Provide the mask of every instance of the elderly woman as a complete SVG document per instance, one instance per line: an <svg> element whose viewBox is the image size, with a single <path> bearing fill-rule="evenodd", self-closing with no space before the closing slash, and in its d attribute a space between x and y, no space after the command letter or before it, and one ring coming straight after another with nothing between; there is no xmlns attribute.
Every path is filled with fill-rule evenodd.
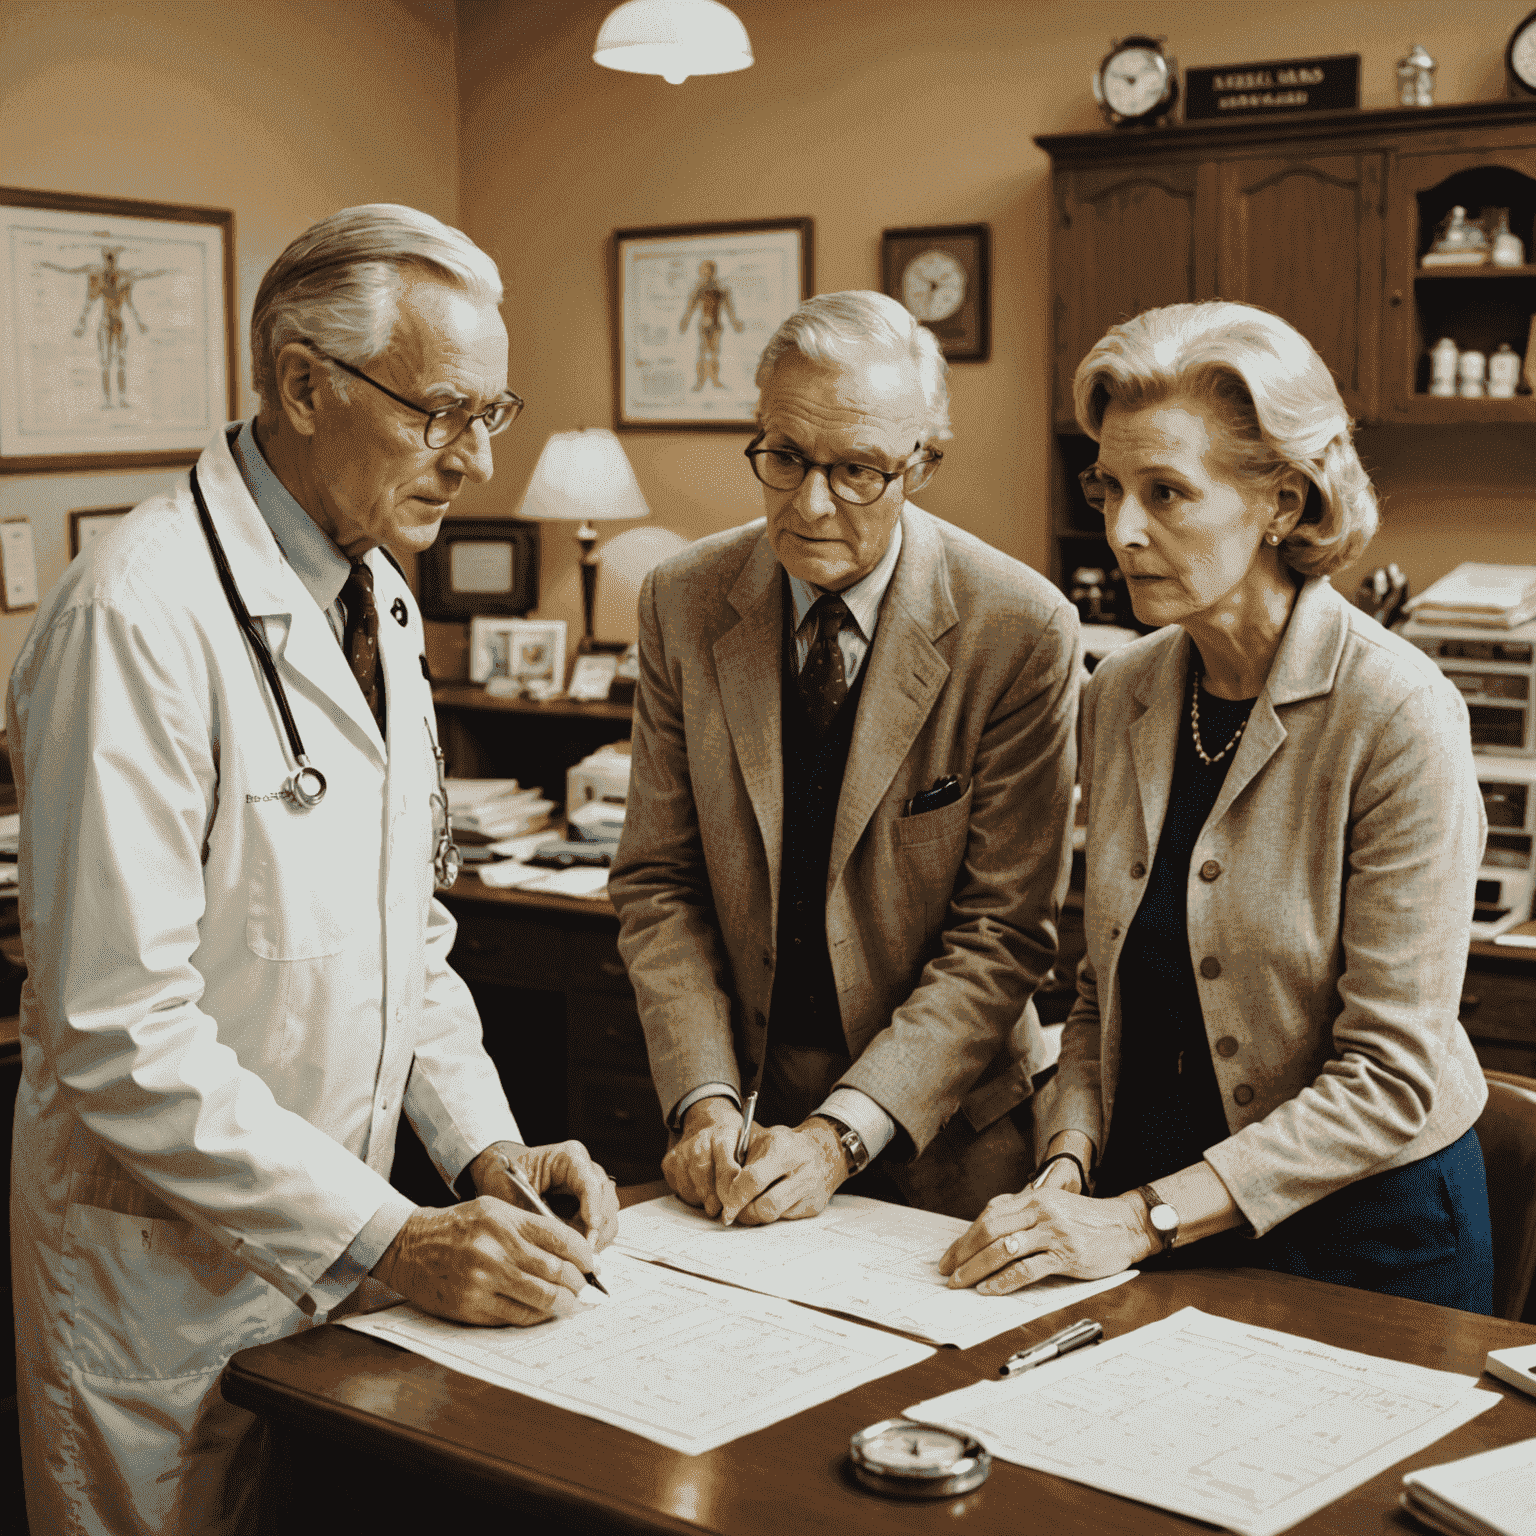
<svg viewBox="0 0 1536 1536"><path fill-rule="evenodd" d="M1216 302L1156 309L1111 330L1081 363L1074 386L1078 421L1100 448L1083 485L1097 506L1139 619L1160 629L1103 662L1082 699L1080 775L1088 814L1085 958L1043 1124L1049 1155L1029 1190L996 1197L940 1264L952 1284L1005 1293L1050 1275L1103 1277L1171 1251L1170 1262L1254 1265L1486 1313L1491 1306L1491 1244L1484 1172L1473 1126L1486 1098L1485 1082L1457 1014L1485 824L1461 697L1422 654L1347 604L1325 577L1357 556L1376 526L1375 500L1329 371L1307 341L1278 317L1246 305Z"/></svg>

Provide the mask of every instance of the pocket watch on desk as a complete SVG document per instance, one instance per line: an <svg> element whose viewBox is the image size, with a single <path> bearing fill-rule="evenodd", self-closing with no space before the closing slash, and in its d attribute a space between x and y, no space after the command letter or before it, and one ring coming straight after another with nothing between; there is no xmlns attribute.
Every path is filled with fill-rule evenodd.
<svg viewBox="0 0 1536 1536"><path fill-rule="evenodd" d="M1163 52L1163 39L1144 35L1134 35L1110 44L1110 49L1091 78L1095 98L1108 122L1117 127L1161 122L1170 115L1178 99L1179 87L1176 61Z"/></svg>

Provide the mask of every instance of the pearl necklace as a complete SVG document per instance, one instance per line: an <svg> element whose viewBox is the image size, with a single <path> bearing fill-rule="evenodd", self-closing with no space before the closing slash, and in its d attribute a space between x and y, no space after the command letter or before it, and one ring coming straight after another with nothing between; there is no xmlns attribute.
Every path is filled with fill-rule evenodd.
<svg viewBox="0 0 1536 1536"><path fill-rule="evenodd" d="M1191 711L1191 721L1194 746L1198 756L1206 766L1213 766L1234 750L1243 734L1247 723L1247 718L1240 722L1232 737L1222 749L1214 755L1207 755L1202 742L1199 724L1198 698L1202 673L1197 667L1193 672Z"/></svg>

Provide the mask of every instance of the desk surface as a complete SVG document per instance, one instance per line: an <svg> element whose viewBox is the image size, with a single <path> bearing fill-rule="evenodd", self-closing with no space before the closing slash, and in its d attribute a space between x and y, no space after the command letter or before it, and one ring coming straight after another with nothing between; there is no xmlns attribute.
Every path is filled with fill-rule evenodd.
<svg viewBox="0 0 1536 1536"><path fill-rule="evenodd" d="M1193 1521L999 1461L984 1488L962 1500L934 1505L906 1505L867 1494L847 1481L843 1463L852 1432L918 1401L992 1375L1005 1355L1063 1325L1058 1315L962 1352L946 1348L920 1363L697 1458L673 1452L634 1435L469 1378L350 1329L328 1326L237 1354L225 1372L224 1396L310 1441L323 1441L326 1462L342 1477L348 1450L516 1510L525 1529L567 1525L623 1531L768 1536L799 1529L853 1536L946 1531L960 1536L1016 1536L1025 1510L1030 1529L1066 1536L1141 1536L1211 1529ZM1261 1271L1193 1270L1141 1277L1094 1300L1088 1308L1112 1338L1189 1306L1342 1346L1476 1376L1488 1349L1536 1342L1536 1328ZM1394 1513L1402 1473L1536 1436L1536 1401L1486 1375L1479 1383L1506 1399L1414 1458L1406 1460L1295 1528L1301 1536L1404 1536L1409 1527ZM728 1362L722 1361L722 1390L729 1390Z"/></svg>

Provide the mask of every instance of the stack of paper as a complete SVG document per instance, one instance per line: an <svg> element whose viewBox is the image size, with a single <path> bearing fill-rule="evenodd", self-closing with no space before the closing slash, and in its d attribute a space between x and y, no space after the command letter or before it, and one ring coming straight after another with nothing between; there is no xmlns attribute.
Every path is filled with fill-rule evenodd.
<svg viewBox="0 0 1536 1536"><path fill-rule="evenodd" d="M1467 625L1503 629L1519 626L1536 615L1536 566L1492 564L1470 562L1461 564L1406 605L1418 622L1449 625Z"/></svg>
<svg viewBox="0 0 1536 1536"><path fill-rule="evenodd" d="M555 808L552 802L543 798L541 789L521 789L513 779L449 779L445 782L455 834L466 834L465 841L510 839L548 826Z"/></svg>
<svg viewBox="0 0 1536 1536"><path fill-rule="evenodd" d="M1536 1439L1527 1440L1404 1476L1401 1505L1417 1519L1450 1536L1536 1536Z"/></svg>

